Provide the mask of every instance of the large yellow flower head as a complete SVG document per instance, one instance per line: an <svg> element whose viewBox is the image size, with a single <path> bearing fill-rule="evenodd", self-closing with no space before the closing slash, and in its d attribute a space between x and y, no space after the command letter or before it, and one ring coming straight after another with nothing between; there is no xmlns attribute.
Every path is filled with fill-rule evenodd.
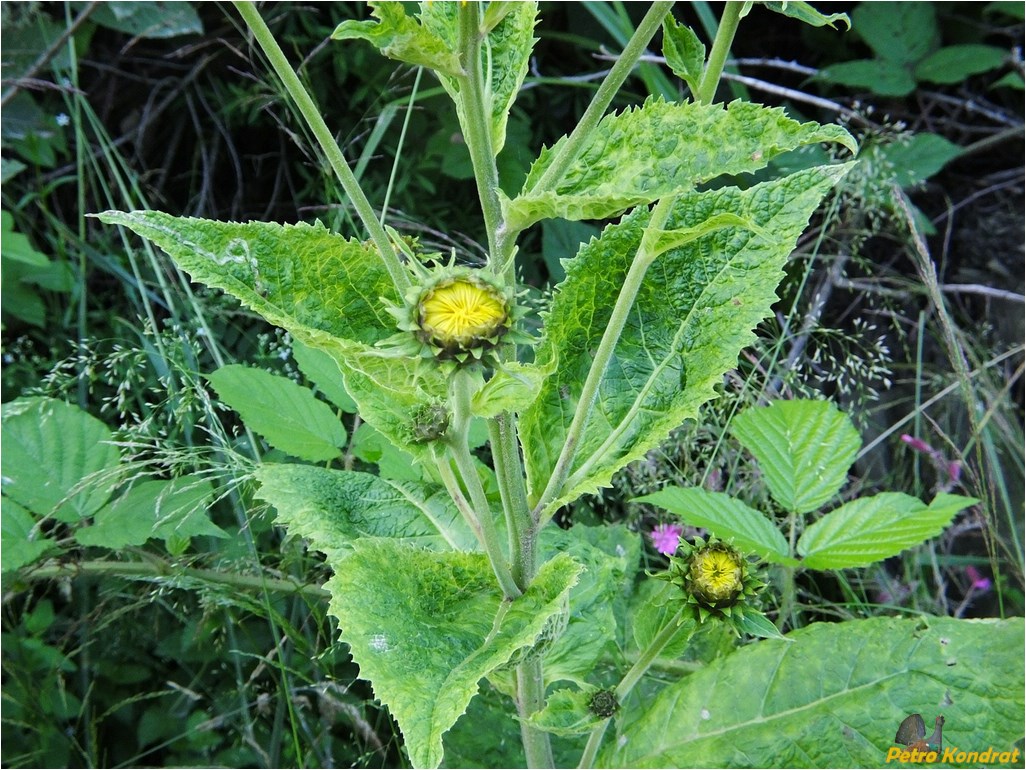
<svg viewBox="0 0 1026 770"><path fill-rule="evenodd" d="M524 314L524 309L516 306L514 290L499 283L497 278L482 270L448 264L430 266L409 262L415 283L406 293L402 307L388 302L387 309L397 320L400 334L388 339L387 345L405 353L459 367L483 361L492 366L498 362L488 354L502 342L527 343L531 339L514 331L515 322Z"/></svg>
<svg viewBox="0 0 1026 770"><path fill-rule="evenodd" d="M468 352L484 341L503 335L509 315L507 302L497 289L478 279L467 277L443 280L423 293L418 305L419 325L422 339L450 353Z"/></svg>

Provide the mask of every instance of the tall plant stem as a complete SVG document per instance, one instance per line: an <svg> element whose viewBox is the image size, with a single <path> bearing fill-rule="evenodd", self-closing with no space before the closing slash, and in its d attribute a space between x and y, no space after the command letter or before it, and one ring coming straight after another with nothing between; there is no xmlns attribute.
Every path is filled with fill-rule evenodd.
<svg viewBox="0 0 1026 770"><path fill-rule="evenodd" d="M591 102L575 128L552 160L543 175L530 190L535 193L554 189L579 154L585 143L601 119L612 100L632 70L673 5L673 0L662 0L653 3L596 92Z"/></svg>
<svg viewBox="0 0 1026 770"><path fill-rule="evenodd" d="M591 414L602 378L621 335L629 314L647 271L657 255L649 250L647 238L643 236L642 242L626 276L588 373L562 449L549 480L532 513L538 518L546 506L559 495L568 476L586 425ZM669 216L674 197L661 199L653 211L646 233L661 230Z"/></svg>
<svg viewBox="0 0 1026 770"><path fill-rule="evenodd" d="M551 768L555 766L549 735L528 723L527 717L543 708L545 700L545 690L542 659L533 657L529 660L521 663L516 667L517 687L517 702L521 728L521 739L528 768Z"/></svg>
<svg viewBox="0 0 1026 770"><path fill-rule="evenodd" d="M505 261L498 252L497 234L502 216L498 194L499 188L498 175L491 132L491 104L485 93L481 61L481 46L485 34L481 27L480 3L461 3L459 9L459 57L465 73L459 77L461 108L458 115L471 159L488 239L490 269L499 273L498 263Z"/></svg>
<svg viewBox="0 0 1026 770"><path fill-rule="evenodd" d="M678 611L674 616L651 641L616 688L615 693L617 702L622 704L634 687L656 660L664 648L677 633L682 615L682 611ZM578 766L580 768L589 768L593 766L606 729L610 720L606 718L592 730Z"/></svg>
<svg viewBox="0 0 1026 770"><path fill-rule="evenodd" d="M727 57L741 19L744 3L736 0L731 0L726 3L708 59L707 64L695 95L696 102L704 104L711 104L722 74Z"/></svg>
<svg viewBox="0 0 1026 770"><path fill-rule="evenodd" d="M410 285L410 280L375 213L312 98L292 68L282 50L252 2L248 0L235 0L234 4L243 18L315 137L376 248L400 296Z"/></svg>
<svg viewBox="0 0 1026 770"><path fill-rule="evenodd" d="M504 551L500 542L492 511L469 449L468 438L471 415L470 406L475 380L467 371L458 371L451 377L449 399L452 410L451 426L446 439L446 453L455 463L462 484L469 494L476 520L480 526L479 533L481 540L506 599L513 600L524 593L513 578L510 567L510 559Z"/></svg>

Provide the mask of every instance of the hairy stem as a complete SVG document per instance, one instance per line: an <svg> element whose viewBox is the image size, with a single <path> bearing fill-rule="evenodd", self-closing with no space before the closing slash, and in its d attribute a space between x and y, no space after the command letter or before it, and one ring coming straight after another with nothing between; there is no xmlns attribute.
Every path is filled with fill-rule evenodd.
<svg viewBox="0 0 1026 770"><path fill-rule="evenodd" d="M548 733L535 728L526 721L527 717L543 708L545 700L545 689L542 662L541 658L534 658L518 665L516 670L517 684L517 698L518 712L521 718L521 738L525 753L527 768L553 768L555 764Z"/></svg>
<svg viewBox="0 0 1026 770"><path fill-rule="evenodd" d="M484 35L480 27L480 3L461 3L459 10L459 55L465 74L459 77L462 109L457 110L466 143L470 154L487 233L489 252L489 267L495 272L498 257L496 236L501 220L501 209L498 196L498 172L494 157L491 129L492 106L485 93L481 61L481 47Z"/></svg>
<svg viewBox="0 0 1026 770"><path fill-rule="evenodd" d="M644 236L642 242L628 272L593 360L586 379L562 449L550 478L534 509L534 516L539 517L549 503L558 497L568 476L586 425L591 414L601 381L620 337L633 304L646 273L658 253L649 250L647 240ZM646 233L662 230L669 216L674 197L661 199L653 211Z"/></svg>
<svg viewBox="0 0 1026 770"><path fill-rule="evenodd" d="M683 610L681 610L667 623L639 656L634 664L615 689L616 701L622 704L637 683L653 664L670 640L677 634ZM606 729L610 720L606 718L592 730L578 766L580 768L592 767Z"/></svg>
<svg viewBox="0 0 1026 770"><path fill-rule="evenodd" d="M739 25L744 2L736 0L730 0L725 6L701 81L694 96L697 103L710 104L715 96L716 90L720 80L729 51Z"/></svg>
<svg viewBox="0 0 1026 770"><path fill-rule="evenodd" d="M243 18L315 137L376 248L400 296L410 285L410 280L375 213L312 98L292 68L282 50L252 2L248 0L235 0L234 4Z"/></svg>

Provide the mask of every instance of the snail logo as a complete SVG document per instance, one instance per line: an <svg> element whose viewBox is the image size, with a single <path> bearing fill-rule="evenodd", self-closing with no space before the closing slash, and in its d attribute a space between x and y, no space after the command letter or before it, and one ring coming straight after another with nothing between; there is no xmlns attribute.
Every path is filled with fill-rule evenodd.
<svg viewBox="0 0 1026 770"><path fill-rule="evenodd" d="M937 715L934 730L930 736L926 736L926 726L921 714L916 713L907 716L900 724L894 738L894 743L905 747L892 746L887 750L886 763L896 761L901 764L929 764L940 762L951 765L964 765L979 766L996 763L1004 764L1020 764L1022 755L1018 748L1008 751L1004 751L990 747L983 751L965 751L953 746L944 749L942 733L945 722L944 715Z"/></svg>

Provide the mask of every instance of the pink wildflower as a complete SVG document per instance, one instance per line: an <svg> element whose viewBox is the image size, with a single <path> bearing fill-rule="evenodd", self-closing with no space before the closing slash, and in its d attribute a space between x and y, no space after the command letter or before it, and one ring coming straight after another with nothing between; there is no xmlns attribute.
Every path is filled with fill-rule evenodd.
<svg viewBox="0 0 1026 770"><path fill-rule="evenodd" d="M970 587L974 590L984 591L989 590L992 585L992 581L988 578L982 576L974 566L970 565L966 567L966 574L972 582Z"/></svg>
<svg viewBox="0 0 1026 770"><path fill-rule="evenodd" d="M670 556L676 552L683 529L680 525L674 524L658 524L650 534L651 541L656 550L663 555Z"/></svg>

